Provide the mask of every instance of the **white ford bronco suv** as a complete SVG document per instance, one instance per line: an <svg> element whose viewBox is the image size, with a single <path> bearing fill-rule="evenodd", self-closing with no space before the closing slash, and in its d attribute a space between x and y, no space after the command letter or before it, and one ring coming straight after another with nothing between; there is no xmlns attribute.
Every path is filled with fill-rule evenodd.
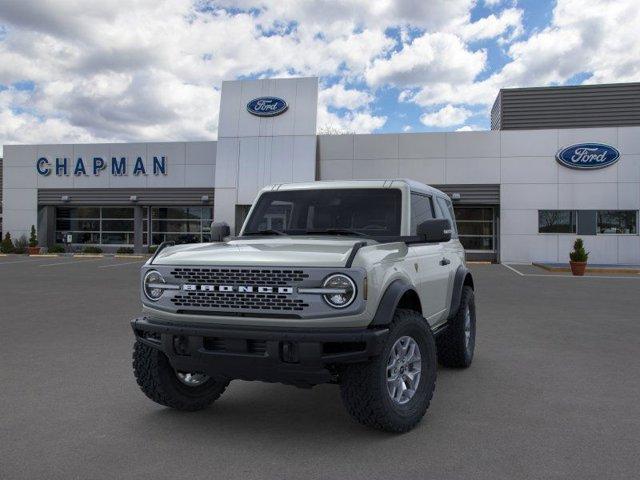
<svg viewBox="0 0 640 480"><path fill-rule="evenodd" d="M410 180L376 180L368 181L328 181L270 186L261 190L238 236L231 238L227 224L212 224L212 243L161 246L141 271L143 315L131 321L136 340L132 365L139 386L148 397L159 404L182 410L201 410L218 398L233 379L279 382L307 388L320 383L338 383L346 409L360 423L387 431L404 432L414 427L424 415L433 395L438 361L446 367L468 367L472 362L475 340L474 283L457 236L452 203L444 192Z"/></svg>

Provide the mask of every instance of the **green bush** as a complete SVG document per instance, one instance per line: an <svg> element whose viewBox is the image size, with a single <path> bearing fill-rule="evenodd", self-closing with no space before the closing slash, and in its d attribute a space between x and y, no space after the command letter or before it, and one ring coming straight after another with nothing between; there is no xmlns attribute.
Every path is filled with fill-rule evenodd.
<svg viewBox="0 0 640 480"><path fill-rule="evenodd" d="M153 254L157 251L158 246L156 245L149 246L148 253Z"/></svg>
<svg viewBox="0 0 640 480"><path fill-rule="evenodd" d="M570 260L574 262L587 262L589 254L589 252L586 252L584 247L583 240L579 238L577 238L574 243L573 250L570 254Z"/></svg>
<svg viewBox="0 0 640 480"><path fill-rule="evenodd" d="M96 246L87 246L83 248L82 252L86 254L100 254L104 251L102 249Z"/></svg>
<svg viewBox="0 0 640 480"><path fill-rule="evenodd" d="M14 253L19 254L23 254L27 252L28 241L26 236L24 234L14 241Z"/></svg>
<svg viewBox="0 0 640 480"><path fill-rule="evenodd" d="M119 254L133 254L134 252L133 248L129 247L121 247L117 249L116 253Z"/></svg>
<svg viewBox="0 0 640 480"><path fill-rule="evenodd" d="M65 253L66 250L65 249L64 245L60 244L56 244L48 248L48 253Z"/></svg>
<svg viewBox="0 0 640 480"><path fill-rule="evenodd" d="M30 236L29 241L29 247L36 247L38 246L38 242L36 230L34 225L32 225L31 228Z"/></svg>
<svg viewBox="0 0 640 480"><path fill-rule="evenodd" d="M6 254L15 252L14 251L14 246L9 232L7 232L5 236L0 245L0 251Z"/></svg>

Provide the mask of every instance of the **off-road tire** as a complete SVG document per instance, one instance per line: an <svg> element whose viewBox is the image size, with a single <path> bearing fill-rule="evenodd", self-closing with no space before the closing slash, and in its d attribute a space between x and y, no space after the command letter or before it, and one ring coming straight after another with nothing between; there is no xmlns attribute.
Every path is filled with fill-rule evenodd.
<svg viewBox="0 0 640 480"><path fill-rule="evenodd" d="M448 320L448 324L446 330L438 337L437 341L438 359L442 366L455 368L466 368L470 366L472 362L475 348L476 324L476 313L473 288L464 285L462 293L460 304L456 315ZM470 337L468 346L465 341L465 316L468 308L470 316Z"/></svg>
<svg viewBox="0 0 640 480"><path fill-rule="evenodd" d="M424 416L432 398L435 386L437 363L435 342L430 328L426 320L416 311L400 309L395 312L393 320L389 327L390 331L380 354L367 362L343 366L340 377L340 386L342 399L348 412L355 420L363 425L386 431L397 433L407 432L416 426ZM397 339L409 335L418 343L421 355L421 377L415 394L406 404L402 405L393 402L387 390L387 363L391 349Z"/></svg>
<svg viewBox="0 0 640 480"><path fill-rule="evenodd" d="M225 379L211 379L198 386L188 386L179 381L175 371L171 366L167 358L163 353L136 340L133 353L133 369L136 380L142 391L148 398L161 405L184 411L196 411L206 408L222 394L230 382Z"/></svg>

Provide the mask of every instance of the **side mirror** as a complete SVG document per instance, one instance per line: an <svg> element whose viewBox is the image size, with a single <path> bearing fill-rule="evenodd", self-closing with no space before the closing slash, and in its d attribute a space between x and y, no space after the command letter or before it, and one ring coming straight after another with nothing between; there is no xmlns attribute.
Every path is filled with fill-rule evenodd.
<svg viewBox="0 0 640 480"><path fill-rule="evenodd" d="M431 219L420 223L417 227L417 235L426 241L436 243L449 241L451 239L452 231L451 224L448 219Z"/></svg>
<svg viewBox="0 0 640 480"><path fill-rule="evenodd" d="M211 242L223 242L224 238L230 236L230 229L229 225L225 222L212 222L211 227Z"/></svg>

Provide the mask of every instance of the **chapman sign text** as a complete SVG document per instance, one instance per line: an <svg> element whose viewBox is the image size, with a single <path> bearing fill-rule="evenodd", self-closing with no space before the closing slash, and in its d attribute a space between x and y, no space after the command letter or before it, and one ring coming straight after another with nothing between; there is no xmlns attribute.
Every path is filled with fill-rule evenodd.
<svg viewBox="0 0 640 480"><path fill-rule="evenodd" d="M135 176L152 174L155 175L167 175L167 164L165 155L158 157L154 156L151 165L146 165L142 157L138 157L130 162L127 157L112 157L109 162L101 157L93 157L89 159L84 159L80 157L73 161L65 157L52 159L44 157L37 158L36 167L38 174L43 176L47 176L54 172L58 176L66 176L72 174L76 176L87 176L91 175L98 176L105 171L114 176L124 176L131 173Z"/></svg>

